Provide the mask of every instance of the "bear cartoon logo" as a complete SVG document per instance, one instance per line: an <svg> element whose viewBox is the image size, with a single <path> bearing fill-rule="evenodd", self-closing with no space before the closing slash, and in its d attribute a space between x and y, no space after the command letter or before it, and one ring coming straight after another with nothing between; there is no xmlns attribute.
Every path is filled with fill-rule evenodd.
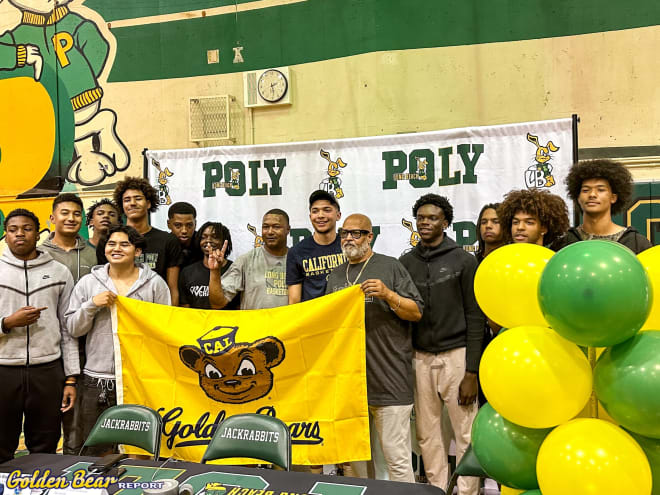
<svg viewBox="0 0 660 495"><path fill-rule="evenodd" d="M199 347L188 345L179 347L180 360L189 368L199 374L199 386L209 398L219 402L234 404L240 404L260 399L269 393L273 385L273 374L271 369L281 363L286 355L283 343L277 338L270 336L251 342L234 342L238 327L217 326L198 339Z"/></svg>

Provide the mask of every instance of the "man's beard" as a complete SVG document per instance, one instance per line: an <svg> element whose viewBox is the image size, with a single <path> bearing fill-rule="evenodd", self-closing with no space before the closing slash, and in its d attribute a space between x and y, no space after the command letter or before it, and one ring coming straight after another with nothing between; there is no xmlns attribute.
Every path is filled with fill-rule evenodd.
<svg viewBox="0 0 660 495"><path fill-rule="evenodd" d="M350 245L346 245L342 246L342 251L343 253L349 261L356 261L364 258L369 250L369 243L364 243L362 244Z"/></svg>

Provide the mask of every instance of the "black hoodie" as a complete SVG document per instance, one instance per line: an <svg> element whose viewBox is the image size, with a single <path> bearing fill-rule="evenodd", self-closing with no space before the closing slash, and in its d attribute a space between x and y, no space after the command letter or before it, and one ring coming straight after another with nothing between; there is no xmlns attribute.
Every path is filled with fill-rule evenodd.
<svg viewBox="0 0 660 495"><path fill-rule="evenodd" d="M476 301L474 293L474 277L477 266L475 257L467 253L451 239L445 236L437 247L425 248L421 243L400 258L401 263L406 267L424 300L424 312L421 320L413 325L413 347L418 350L433 353L443 352L466 346L466 370L477 373L481 351L485 319Z"/></svg>
<svg viewBox="0 0 660 495"><path fill-rule="evenodd" d="M632 250L636 255L653 246L652 245L649 240L638 232L634 227L627 227L618 242ZM574 227L569 229L567 233L553 244L551 248L557 251L568 245L581 241L581 238L579 232L576 227Z"/></svg>

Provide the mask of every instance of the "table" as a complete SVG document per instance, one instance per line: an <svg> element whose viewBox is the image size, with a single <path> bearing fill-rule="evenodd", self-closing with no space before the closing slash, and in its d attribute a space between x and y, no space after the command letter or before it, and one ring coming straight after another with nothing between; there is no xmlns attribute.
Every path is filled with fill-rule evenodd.
<svg viewBox="0 0 660 495"><path fill-rule="evenodd" d="M153 480L176 479L180 485L187 483L192 485L194 495L204 495L207 483L218 483L220 487L216 494L233 495L391 495L399 494L412 495L445 495L443 490L428 484L413 484L345 477L331 476L224 465L201 464L172 460L156 462L150 460L124 459L118 464L126 470L120 477L119 482L108 484L107 489L110 494L119 492L123 495L141 495L145 484ZM51 470L51 477L64 476L71 481L78 470L78 480L92 479L85 469L98 458L59 455L53 454L33 454L17 458L0 465L0 473L9 473L19 470L24 476L40 471L36 479L43 475L45 469Z"/></svg>

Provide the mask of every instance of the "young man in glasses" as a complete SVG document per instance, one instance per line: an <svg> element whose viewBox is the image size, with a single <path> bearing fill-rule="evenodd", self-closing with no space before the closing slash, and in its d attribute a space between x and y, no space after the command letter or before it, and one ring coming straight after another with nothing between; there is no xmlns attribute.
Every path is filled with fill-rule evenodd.
<svg viewBox="0 0 660 495"><path fill-rule="evenodd" d="M417 434L428 479L431 484L443 488L447 486L449 469L447 446L443 440L442 429L443 408L446 407L456 437L456 455L458 463L470 442L471 426L478 409L477 398L478 383L477 375L484 333L485 319L475 299L473 284L477 263L476 258L465 251L444 233L453 220L453 209L447 198L434 194L427 194L417 200L412 211L421 243L399 259L412 277L415 285L424 298L425 311L421 320L413 324L413 338L416 385L415 405ZM460 477L458 483L460 495L478 495L478 478Z"/></svg>
<svg viewBox="0 0 660 495"><path fill-rule="evenodd" d="M412 465L410 435L410 416L413 405L412 347L410 321L417 321L422 317L423 301L410 276L400 262L394 258L372 252L371 244L373 237L371 220L364 215L356 214L347 217L340 232L342 250L348 261L334 269L330 274L327 281L326 293L331 293L359 283L365 297L366 361L367 369L367 387L370 421L377 435L385 459L390 480L415 483Z"/></svg>

